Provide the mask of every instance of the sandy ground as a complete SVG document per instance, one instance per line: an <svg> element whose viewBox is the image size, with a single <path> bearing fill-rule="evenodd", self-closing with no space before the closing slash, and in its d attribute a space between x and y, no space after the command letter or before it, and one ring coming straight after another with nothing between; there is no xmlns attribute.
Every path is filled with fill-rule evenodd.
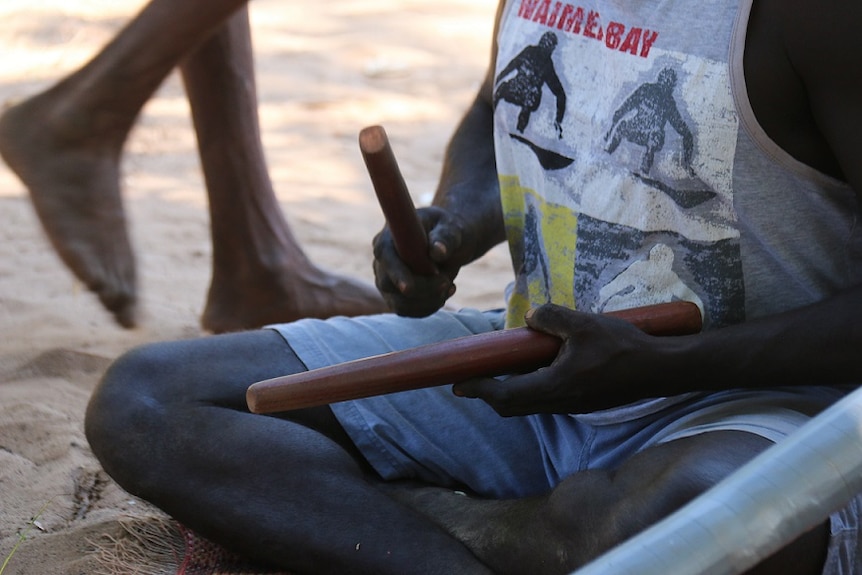
<svg viewBox="0 0 862 575"><path fill-rule="evenodd" d="M143 342L200 336L199 320L209 279L210 247L206 203L187 106L179 80L174 74L148 104L128 144L123 166L124 196L139 264L142 322L137 330L120 329L54 256L34 216L25 189L8 169L0 163L0 462L0 567L14 550L2 575L98 574L93 544L116 532L119 520L152 512L122 491L102 473L83 436L82 419L88 396L110 361L123 351ZM364 0L293 1L258 0L251 4L265 146L281 204L308 253L321 265L371 281L370 239L383 223L355 142L361 127L383 123L417 204L426 203L435 183L447 137L474 94L488 59L494 0ZM143 4L142 0L4 0L0 5L0 103L26 98L68 73L94 54ZM507 253L500 248L463 273L453 305L488 307L502 304L501 290L509 274Z"/></svg>

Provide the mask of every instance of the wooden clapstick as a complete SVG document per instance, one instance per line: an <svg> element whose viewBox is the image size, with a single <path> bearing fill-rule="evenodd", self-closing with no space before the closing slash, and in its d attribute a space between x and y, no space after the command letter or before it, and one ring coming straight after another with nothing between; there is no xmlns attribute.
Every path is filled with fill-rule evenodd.
<svg viewBox="0 0 862 575"><path fill-rule="evenodd" d="M401 259L416 273L422 275L433 275L436 269L428 254L428 245L427 234L418 217L413 202L399 168L385 131L381 126L370 126L361 130L359 136L359 146L377 197L391 232L396 249Z"/></svg>
<svg viewBox="0 0 862 575"><path fill-rule="evenodd" d="M530 371L550 364L558 353L562 341L556 337L523 327L465 337L357 360L297 374L274 378L251 385L247 392L247 405L253 413L270 413L328 404L347 400L452 383L480 376L493 376ZM655 335L680 335L700 332L701 316L699 308L691 302L675 302L612 312L607 314L630 322L646 332Z"/></svg>

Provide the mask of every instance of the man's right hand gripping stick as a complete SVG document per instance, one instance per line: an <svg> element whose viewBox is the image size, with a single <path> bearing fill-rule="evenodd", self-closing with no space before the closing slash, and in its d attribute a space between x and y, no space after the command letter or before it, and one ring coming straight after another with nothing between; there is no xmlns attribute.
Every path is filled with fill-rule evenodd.
<svg viewBox="0 0 862 575"><path fill-rule="evenodd" d="M321 405L376 395L454 383L475 377L485 377L527 372L550 364L556 356L562 343L557 337L522 327L469 336L357 360L296 374L265 380L251 385L247 392L248 408L254 413L271 413ZM630 322L646 332L655 335L681 335L700 332L701 326L701 312L695 304L688 302L674 302L606 313Z"/></svg>

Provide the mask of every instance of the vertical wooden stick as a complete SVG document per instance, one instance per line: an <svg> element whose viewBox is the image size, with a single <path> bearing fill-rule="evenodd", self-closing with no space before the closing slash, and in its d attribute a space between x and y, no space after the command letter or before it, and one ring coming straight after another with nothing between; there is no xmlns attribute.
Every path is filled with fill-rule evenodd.
<svg viewBox="0 0 862 575"><path fill-rule="evenodd" d="M399 168L385 131L381 126L371 126L363 129L359 135L359 146L380 205L388 224L397 251L402 260L416 273L422 275L433 275L436 269L428 254L428 245L427 234L416 213L413 202Z"/></svg>

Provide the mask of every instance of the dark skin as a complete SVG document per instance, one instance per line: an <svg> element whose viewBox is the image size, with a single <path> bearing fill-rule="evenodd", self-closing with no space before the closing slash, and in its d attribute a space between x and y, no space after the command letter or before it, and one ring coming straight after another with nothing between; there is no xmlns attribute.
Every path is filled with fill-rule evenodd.
<svg viewBox="0 0 862 575"><path fill-rule="evenodd" d="M247 413L243 399L248 383L305 369L274 332L262 331L147 346L118 359L94 394L86 418L87 438L106 470L128 491L150 500L191 527L232 548L297 572L399 574L568 573L689 501L772 444L757 435L728 431L707 433L648 448L615 469L580 472L570 476L548 494L528 499L496 501L458 495L446 489L380 483L325 407L267 417ZM691 390L693 372L699 387L765 386L779 378L787 385L808 383L814 375L834 383L860 381L860 291L858 287L807 308L694 336L666 339L649 337L620 321L546 305L534 310L527 324L567 340L552 367L511 378L505 385L477 380L456 385L456 393L486 400L501 413L582 411L653 395ZM862 69L862 56L852 49L854 35L834 33L862 28L862 8L837 3L765 0L756 4L750 28L746 71L756 112L774 138L800 160L825 169L831 166L858 191L862 180L858 159L862 146L862 84L842 71ZM430 278L417 278L398 260L385 229L375 240L377 282L389 301L405 314L422 315L443 305L459 269L504 239L491 140L491 75L452 139L434 206L421 211L440 273ZM829 532L823 523L750 571L757 574L812 575L821 572Z"/></svg>
<svg viewBox="0 0 862 575"><path fill-rule="evenodd" d="M26 186L42 226L61 260L99 299L120 325L132 328L137 322L137 279L133 248L128 234L121 192L120 169L123 147L141 109L170 72L179 66L193 117L210 209L213 253L212 278L200 324L207 330L218 333L311 317L381 313L387 309L372 285L318 268L309 260L281 211L266 165L259 126L251 36L245 0L151 0L120 33L85 65L45 91L6 110L0 117L0 155Z"/></svg>

